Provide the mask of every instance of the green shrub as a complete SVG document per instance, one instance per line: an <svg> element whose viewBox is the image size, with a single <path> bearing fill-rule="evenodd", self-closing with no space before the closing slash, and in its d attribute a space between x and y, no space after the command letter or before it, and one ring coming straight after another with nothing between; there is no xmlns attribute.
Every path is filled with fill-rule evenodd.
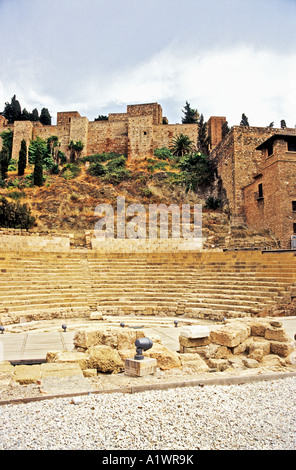
<svg viewBox="0 0 296 470"><path fill-rule="evenodd" d="M106 162L113 159L116 159L122 156L123 155L112 152L102 152L104 153L100 153L87 156L80 158L81 162L85 163L87 162L91 163L102 162Z"/></svg>
<svg viewBox="0 0 296 470"><path fill-rule="evenodd" d="M93 176L99 177L105 175L106 173L106 168L100 162L96 162L91 164L88 170L88 173Z"/></svg>
<svg viewBox="0 0 296 470"><path fill-rule="evenodd" d="M8 171L16 171L17 167L17 163L15 159L10 159L9 165L8 167Z"/></svg>
<svg viewBox="0 0 296 470"><path fill-rule="evenodd" d="M16 191L12 191L7 194L7 197L11 198L15 200L18 200L22 198L26 197L26 193L23 191L18 191L14 190Z"/></svg>
<svg viewBox="0 0 296 470"><path fill-rule="evenodd" d="M180 180L186 187L187 190L192 189L190 190L196 191L200 187L204 188L209 186L213 183L215 176L215 169L212 162L209 157L199 152L184 155L180 160L181 177Z"/></svg>
<svg viewBox="0 0 296 470"><path fill-rule="evenodd" d="M62 176L66 179L73 179L80 175L81 171L81 169L78 165L71 163L67 163L62 170Z"/></svg>
<svg viewBox="0 0 296 470"><path fill-rule="evenodd" d="M167 159L171 160L174 159L174 155L172 153L169 148L165 147L161 147L163 148L158 148L154 150L154 155L160 159L164 160Z"/></svg>
<svg viewBox="0 0 296 470"><path fill-rule="evenodd" d="M209 196L206 201L205 203L205 207L206 209L215 210L221 207L222 203L221 199L213 197L214 196Z"/></svg>
<svg viewBox="0 0 296 470"><path fill-rule="evenodd" d="M104 177L104 181L105 181L112 184L118 184L122 181L131 177L131 172L125 168L119 168L117 169L110 172L109 173L108 171Z"/></svg>
<svg viewBox="0 0 296 470"><path fill-rule="evenodd" d="M0 226L6 228L29 229L34 225L36 219L31 215L31 211L26 204L21 204L18 202L16 203L7 201L3 196L0 200Z"/></svg>
<svg viewBox="0 0 296 470"><path fill-rule="evenodd" d="M106 166L107 172L117 170L117 169L125 167L126 159L126 157L122 155L109 161L108 162Z"/></svg>

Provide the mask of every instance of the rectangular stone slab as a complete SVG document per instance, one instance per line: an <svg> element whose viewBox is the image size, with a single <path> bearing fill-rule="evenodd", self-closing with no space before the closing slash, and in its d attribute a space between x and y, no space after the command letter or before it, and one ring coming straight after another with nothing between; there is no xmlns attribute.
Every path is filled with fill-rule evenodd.
<svg viewBox="0 0 296 470"><path fill-rule="evenodd" d="M208 328L209 327L197 325L195 326L187 326L183 327L180 331L180 336L181 336L192 339L209 337L210 332Z"/></svg>
<svg viewBox="0 0 296 470"><path fill-rule="evenodd" d="M156 371L157 360L152 358L144 357L144 359L142 360L138 360L131 358L125 359L125 374L128 375L133 376L137 376L141 377L147 375L154 374Z"/></svg>

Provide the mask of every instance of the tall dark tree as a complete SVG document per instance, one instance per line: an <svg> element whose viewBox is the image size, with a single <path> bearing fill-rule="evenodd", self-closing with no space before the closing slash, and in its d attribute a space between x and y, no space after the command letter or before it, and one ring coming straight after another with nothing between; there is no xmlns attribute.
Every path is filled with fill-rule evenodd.
<svg viewBox="0 0 296 470"><path fill-rule="evenodd" d="M23 139L21 142L21 148L19 153L18 170L18 174L19 176L23 176L24 174L27 162L27 148L26 141Z"/></svg>
<svg viewBox="0 0 296 470"><path fill-rule="evenodd" d="M1 176L2 180L5 180L7 177L7 173L9 164L11 157L10 153L8 148L4 146L1 151L0 154L0 168Z"/></svg>
<svg viewBox="0 0 296 470"><path fill-rule="evenodd" d="M198 147L201 152L205 155L208 155L208 146L209 140L207 134L207 125L205 121L204 122L204 117L202 113L200 116L199 122L198 135Z"/></svg>
<svg viewBox="0 0 296 470"><path fill-rule="evenodd" d="M37 148L35 155L35 163L33 175L33 184L37 186L42 186L43 184L43 164L42 159L43 161L43 156L42 152L40 148Z"/></svg>
<svg viewBox="0 0 296 470"><path fill-rule="evenodd" d="M185 124L191 124L198 123L199 118L199 114L197 110L190 107L190 105L186 100L186 104L185 106L183 111L182 109L184 116L182 119L182 123Z"/></svg>
<svg viewBox="0 0 296 470"><path fill-rule="evenodd" d="M39 113L37 109L35 107L32 112L31 114L30 112L30 120L34 122L40 121L39 120Z"/></svg>
<svg viewBox="0 0 296 470"><path fill-rule="evenodd" d="M39 120L43 125L51 125L51 117L47 108L42 108Z"/></svg>
<svg viewBox="0 0 296 470"><path fill-rule="evenodd" d="M249 126L249 124L248 119L244 113L242 115L241 123L240 121L240 126Z"/></svg>
<svg viewBox="0 0 296 470"><path fill-rule="evenodd" d="M230 130L228 125L228 121L225 121L222 125L222 139L224 139L224 138L228 133Z"/></svg>
<svg viewBox="0 0 296 470"><path fill-rule="evenodd" d="M10 128L8 131L2 131L4 132L0 133L0 137L2 138L2 146L8 148L10 159L12 154L13 140L13 132Z"/></svg>
<svg viewBox="0 0 296 470"><path fill-rule="evenodd" d="M8 121L8 123L14 123L14 121L22 119L21 118L21 107L19 102L16 98L15 94L11 99L11 103L6 102L4 110L2 114Z"/></svg>
<svg viewBox="0 0 296 470"><path fill-rule="evenodd" d="M21 114L20 119L20 120L25 121L30 121L31 117L30 118L30 113L25 109L27 108L24 108Z"/></svg>

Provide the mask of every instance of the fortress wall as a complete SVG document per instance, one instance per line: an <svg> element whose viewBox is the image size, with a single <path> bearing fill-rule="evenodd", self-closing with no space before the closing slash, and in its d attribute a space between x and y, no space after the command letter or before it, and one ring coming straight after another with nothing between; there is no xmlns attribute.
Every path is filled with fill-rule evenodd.
<svg viewBox="0 0 296 470"><path fill-rule="evenodd" d="M127 154L128 142L128 125L127 120L120 120L116 121L95 121L89 122L88 129L88 138L87 153L88 155L105 152L115 152L121 154Z"/></svg>
<svg viewBox="0 0 296 470"><path fill-rule="evenodd" d="M129 159L134 160L146 159L153 156L153 116L147 116L129 117L128 122L128 155Z"/></svg>
<svg viewBox="0 0 296 470"><path fill-rule="evenodd" d="M153 131L153 147L155 148L170 147L173 138L176 137L182 133L186 135L193 141L195 146L197 144L198 134L198 126L195 124L169 124L167 125L160 125L154 126Z"/></svg>
<svg viewBox="0 0 296 470"><path fill-rule="evenodd" d="M67 125L51 126L42 126L34 127L33 134L33 139L36 139L37 136L45 140L52 136L57 136L60 144L60 150L66 154L68 153L68 147L70 140L70 128L68 124Z"/></svg>
<svg viewBox="0 0 296 470"><path fill-rule="evenodd" d="M128 117L135 118L135 117L146 116L152 116L153 121L153 125L162 124L162 109L160 105L156 103L150 103L148 104L128 105L127 107L127 111Z"/></svg>
<svg viewBox="0 0 296 470"><path fill-rule="evenodd" d="M13 138L12 159L18 160L19 158L19 153L21 146L21 142L23 139L26 141L27 147L27 155L28 153L28 148L31 140L33 136L33 126L32 122L28 121L16 121L14 124L13 128L14 134Z"/></svg>
<svg viewBox="0 0 296 470"><path fill-rule="evenodd" d="M255 148L275 133L285 132L288 130L260 127L238 126L234 126L224 140L217 145L209 156L216 161L218 169L218 173L223 182L223 186L226 192L232 214L235 215L244 215L243 194L242 188L253 182L254 175L258 174L261 170L263 161L261 152Z"/></svg>
<svg viewBox="0 0 296 470"><path fill-rule="evenodd" d="M281 247L285 249L290 248L291 244L291 236L293 233L293 224L296 223L296 213L293 209L292 203L296 198L296 152L287 152L287 144L282 140L280 140L273 145L273 154L266 159L262 174L255 179L253 183L244 188L244 200L246 220L249 226L258 229L266 228L271 230L274 234L281 242ZM258 185L262 183L263 193L263 198L258 198Z"/></svg>
<svg viewBox="0 0 296 470"><path fill-rule="evenodd" d="M70 127L70 133L69 140L75 142L79 141L83 142L84 146L83 151L82 149L81 155L82 157L87 155L88 139L88 126L89 120L85 117L73 117L71 118Z"/></svg>

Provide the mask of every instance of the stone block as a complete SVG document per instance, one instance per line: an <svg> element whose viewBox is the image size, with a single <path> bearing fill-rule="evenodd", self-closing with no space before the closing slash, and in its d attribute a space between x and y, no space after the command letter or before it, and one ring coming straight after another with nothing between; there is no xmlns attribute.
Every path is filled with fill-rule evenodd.
<svg viewBox="0 0 296 470"><path fill-rule="evenodd" d="M249 354L251 354L256 350L261 350L263 355L267 355L270 354L270 342L261 338L261 340L256 340L254 337L254 341L251 342L250 341L248 346Z"/></svg>
<svg viewBox="0 0 296 470"><path fill-rule="evenodd" d="M227 369L230 365L227 359L217 359L211 358L209 359L208 359L207 363L209 367L218 371L223 371Z"/></svg>
<svg viewBox="0 0 296 470"><path fill-rule="evenodd" d="M204 346L210 344L210 338L208 337L200 338L196 338L194 339L179 335L179 345L187 348Z"/></svg>
<svg viewBox="0 0 296 470"><path fill-rule="evenodd" d="M269 327L269 323L265 321L253 320L255 321L250 321L249 324L251 328L251 335L254 336L263 336L264 338L266 329L267 328Z"/></svg>
<svg viewBox="0 0 296 470"><path fill-rule="evenodd" d="M131 376L136 376L140 377L153 374L156 372L157 366L157 360L153 358L146 357L145 356L143 360L137 360L133 358L129 358L125 359L125 374Z"/></svg>
<svg viewBox="0 0 296 470"><path fill-rule="evenodd" d="M245 367L250 368L255 368L259 367L259 362L255 359L253 358L245 357L241 359Z"/></svg>
<svg viewBox="0 0 296 470"><path fill-rule="evenodd" d="M40 364L36 364L32 365L18 365L14 366L14 380L20 384L22 385L26 385L36 383L40 380L41 374L41 368Z"/></svg>
<svg viewBox="0 0 296 470"><path fill-rule="evenodd" d="M279 328L270 327L266 329L265 333L265 337L267 340L281 342L287 342L291 341L291 340L283 328Z"/></svg>
<svg viewBox="0 0 296 470"><path fill-rule="evenodd" d="M97 375L97 369L84 369L83 372L83 376L88 378L88 377L92 378L90 377L96 377Z"/></svg>
<svg viewBox="0 0 296 470"><path fill-rule="evenodd" d="M232 348L237 346L244 341L250 336L251 332L251 328L247 325L242 323L236 322L236 323L219 326L213 329L210 333L210 340L214 343L218 344Z"/></svg>
<svg viewBox="0 0 296 470"><path fill-rule="evenodd" d="M77 375L82 376L82 371L78 363L44 363L40 365L41 369L41 375L42 379L44 379L50 377L59 377L59 378L75 376Z"/></svg>
<svg viewBox="0 0 296 470"><path fill-rule="evenodd" d="M180 331L180 336L191 339L205 338L209 337L210 331L207 326L202 326L198 325L196 326L187 326L183 327Z"/></svg>
<svg viewBox="0 0 296 470"><path fill-rule="evenodd" d="M271 341L270 344L270 349L271 353L275 354L282 357L286 357L290 355L294 350L295 349L293 343L291 342L287 342Z"/></svg>
<svg viewBox="0 0 296 470"><path fill-rule="evenodd" d="M12 375L14 372L14 366L8 361L3 361L1 362L0 363L0 373Z"/></svg>
<svg viewBox="0 0 296 470"><path fill-rule="evenodd" d="M247 347L247 342L243 342L241 343L237 346L233 348L231 348L232 352L234 355L238 355L242 354L246 351Z"/></svg>
<svg viewBox="0 0 296 470"><path fill-rule="evenodd" d="M155 343L150 350L146 351L146 355L157 360L157 366L162 370L167 370L175 368L181 368L181 361L178 354L175 352L170 350L161 344Z"/></svg>
<svg viewBox="0 0 296 470"><path fill-rule="evenodd" d="M124 367L124 364L117 350L105 345L96 345L88 349L88 355L87 368L94 368L98 371L104 373L117 373L123 371Z"/></svg>
<svg viewBox="0 0 296 470"><path fill-rule="evenodd" d="M192 372L206 372L210 369L209 368L205 361L203 360L199 354L195 353L190 353L186 354L181 354L180 356L181 362L183 369L188 369Z"/></svg>
<svg viewBox="0 0 296 470"><path fill-rule="evenodd" d="M48 352L46 356L46 362L51 363L78 363L80 367L82 370L87 368L87 354L83 352L71 351L59 351L55 352Z"/></svg>

